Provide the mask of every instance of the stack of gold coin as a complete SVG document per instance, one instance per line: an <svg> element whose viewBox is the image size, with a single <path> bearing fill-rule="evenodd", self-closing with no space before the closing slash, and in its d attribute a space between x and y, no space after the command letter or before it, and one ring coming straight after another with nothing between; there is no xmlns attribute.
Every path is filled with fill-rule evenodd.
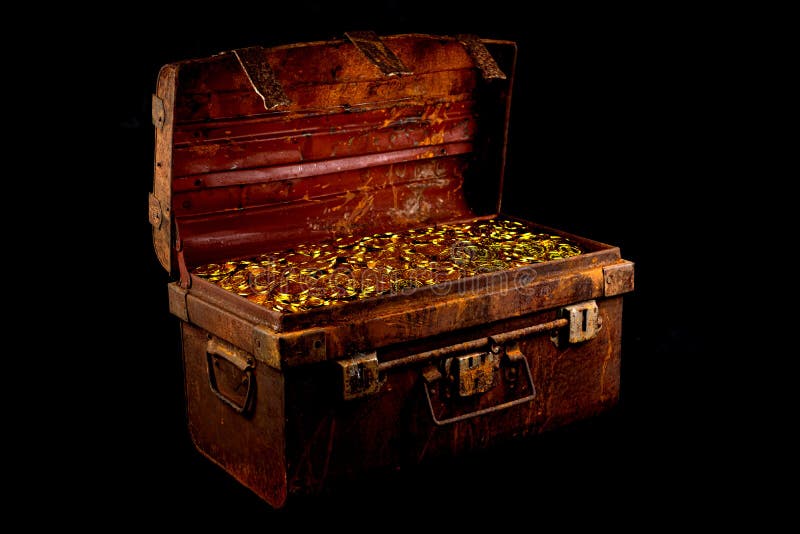
<svg viewBox="0 0 800 534"><path fill-rule="evenodd" d="M406 292L423 286L434 285L480 274L517 268L527 265L571 257L583 253L578 245L561 236L535 232L528 224L507 219L496 218L456 224L446 224L394 233L385 233L363 236L345 235L328 242L316 244L302 244L288 250L264 253L253 258L197 266L191 273L255 303L283 313L293 313L391 293Z"/></svg>

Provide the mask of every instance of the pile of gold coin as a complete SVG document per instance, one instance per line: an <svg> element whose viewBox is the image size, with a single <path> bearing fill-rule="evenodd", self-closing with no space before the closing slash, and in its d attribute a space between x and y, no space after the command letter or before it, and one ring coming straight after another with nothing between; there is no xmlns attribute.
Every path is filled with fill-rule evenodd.
<svg viewBox="0 0 800 534"><path fill-rule="evenodd" d="M456 224L446 224L394 233L375 234L362 237L351 235L312 245L299 245L286 251L266 253L250 259L210 264L195 268L192 273L258 304L280 312L299 312L389 293L396 293L485 273L512 269L527 265L579 255L583 252L576 244L561 236L534 232L526 223L497 218Z"/></svg>

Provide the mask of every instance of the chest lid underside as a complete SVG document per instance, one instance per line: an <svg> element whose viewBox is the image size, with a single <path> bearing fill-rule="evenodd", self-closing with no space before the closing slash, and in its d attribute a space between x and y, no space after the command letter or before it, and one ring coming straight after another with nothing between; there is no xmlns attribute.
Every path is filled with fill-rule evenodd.
<svg viewBox="0 0 800 534"><path fill-rule="evenodd" d="M516 48L511 42L414 35L402 35L379 38L363 32L342 40L291 45L266 49L257 47L166 65L160 73L153 109L156 128L155 182L150 211L157 254L164 267L177 275L179 262L190 267L212 261L240 257L354 233L363 235L498 213L510 91Z"/></svg>
<svg viewBox="0 0 800 534"><path fill-rule="evenodd" d="M149 202L155 249L161 264L186 286L193 284L203 292L217 289L197 274L203 266L341 240L405 232L490 219L500 214L507 130L516 48L515 43L462 36L397 35L379 38L369 32L357 32L342 40L264 48L254 47L167 65L161 70L153 103L156 144L154 191ZM571 236L584 254L571 260L575 267L619 260L619 249ZM284 314L262 307L257 314L277 328L290 319ZM291 323L311 323L320 310L305 311ZM224 299L235 308L251 305L233 292ZM386 306L403 295L388 295ZM556 267L542 265L541 273Z"/></svg>

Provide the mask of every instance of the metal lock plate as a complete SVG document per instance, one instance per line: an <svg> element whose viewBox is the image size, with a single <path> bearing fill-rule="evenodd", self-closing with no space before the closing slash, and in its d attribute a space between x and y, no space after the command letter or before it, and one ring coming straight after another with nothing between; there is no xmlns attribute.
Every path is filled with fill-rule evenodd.
<svg viewBox="0 0 800 534"><path fill-rule="evenodd" d="M590 340L596 336L602 325L602 321L597 304L592 300L565 307L562 310L563 316L568 319L567 334L567 340L569 344L578 343Z"/></svg>
<svg viewBox="0 0 800 534"><path fill-rule="evenodd" d="M345 360L341 360L337 362L342 369L343 391L343 399L348 400L362 397L376 393L379 391L381 384L379 378L379 364L376 352L365 354L361 354Z"/></svg>
<svg viewBox="0 0 800 534"><path fill-rule="evenodd" d="M459 396L465 397L483 393L492 389L496 385L499 366L499 355L492 352L478 353L455 357L456 371L458 390Z"/></svg>

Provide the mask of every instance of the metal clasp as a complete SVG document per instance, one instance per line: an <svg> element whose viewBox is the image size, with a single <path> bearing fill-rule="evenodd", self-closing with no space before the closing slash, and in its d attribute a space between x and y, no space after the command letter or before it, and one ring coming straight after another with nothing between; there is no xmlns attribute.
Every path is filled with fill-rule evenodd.
<svg viewBox="0 0 800 534"><path fill-rule="evenodd" d="M498 355L492 352L471 354L456 357L452 360L455 364L454 375L456 379L456 389L460 397L466 397L486 392L492 389L496 385L500 359Z"/></svg>
<svg viewBox="0 0 800 534"><path fill-rule="evenodd" d="M558 347L567 344L581 343L595 338L602 327L602 318L595 300L588 301L564 307L560 311L561 317L567 320L567 326L562 332L558 332L551 338Z"/></svg>
<svg viewBox="0 0 800 534"><path fill-rule="evenodd" d="M431 365L423 373L423 388L432 422L437 426L444 426L501 411L528 403L534 400L536 391L529 364L518 344L514 342L507 346L492 344L490 352L482 354L474 354L447 359L443 364L443 371ZM450 396L447 381L442 379L446 376L457 376L458 392L460 397L486 392L493 388L497 383L501 360L507 371L513 370L509 386L509 391L517 390L519 397L485 408L441 419L437 414L441 409L435 409L433 397L443 397L446 401ZM525 384L516 384L520 368L524 369ZM458 369L452 369L455 363Z"/></svg>
<svg viewBox="0 0 800 534"><path fill-rule="evenodd" d="M345 401L370 395L378 392L381 385L379 378L378 360L376 351L365 354L360 354L346 360L341 360L337 362L342 369L343 395Z"/></svg>

